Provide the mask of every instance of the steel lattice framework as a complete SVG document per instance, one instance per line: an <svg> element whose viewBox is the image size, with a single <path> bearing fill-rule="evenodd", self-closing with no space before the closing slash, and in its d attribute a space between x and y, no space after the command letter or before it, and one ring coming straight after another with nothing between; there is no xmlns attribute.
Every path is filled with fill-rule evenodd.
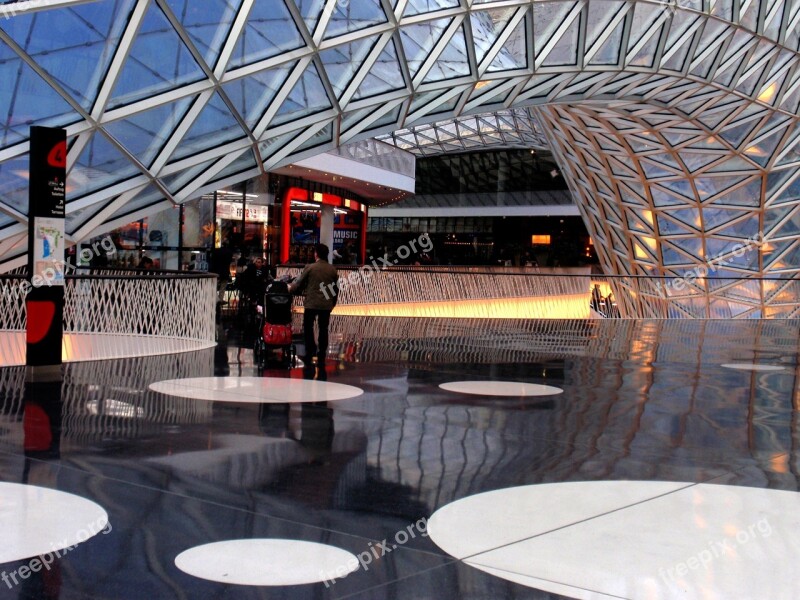
<svg viewBox="0 0 800 600"><path fill-rule="evenodd" d="M473 151L488 147L513 148L548 148L549 144L533 113L533 108L521 109L517 108L476 115L464 116L449 120L397 130L386 136L381 136L381 140L418 155L423 156L433 156L450 153Z"/></svg>
<svg viewBox="0 0 800 600"><path fill-rule="evenodd" d="M676 4L641 0L579 0L575 1L381 0L109 0L97 2L56 1L0 4L0 200L0 258L7 267L19 264L26 230L28 126L35 124L67 127L69 138L68 234L76 241L340 144L442 120L506 110L491 118L501 129L513 109L529 107L538 125L529 130L548 139L596 241L606 270L622 274L679 274L727 252L757 232L767 244L726 266L725 275L765 276L796 273L800 257L800 130L797 113L800 100L800 0L686 0ZM767 314L771 296L760 291L730 311L743 316ZM713 305L713 291L705 289L707 306Z"/></svg>

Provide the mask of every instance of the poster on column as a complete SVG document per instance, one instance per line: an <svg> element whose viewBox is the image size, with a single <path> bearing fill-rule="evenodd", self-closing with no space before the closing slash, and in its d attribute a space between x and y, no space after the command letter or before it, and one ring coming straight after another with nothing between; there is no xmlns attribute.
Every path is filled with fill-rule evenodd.
<svg viewBox="0 0 800 600"><path fill-rule="evenodd" d="M33 256L33 281L38 276L45 285L64 285L64 271L63 267L64 247L64 219L45 217L36 217L34 221Z"/></svg>

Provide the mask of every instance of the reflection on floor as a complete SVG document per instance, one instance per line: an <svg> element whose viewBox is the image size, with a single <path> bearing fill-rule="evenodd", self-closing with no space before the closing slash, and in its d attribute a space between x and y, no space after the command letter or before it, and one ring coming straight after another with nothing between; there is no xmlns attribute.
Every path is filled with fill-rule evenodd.
<svg viewBox="0 0 800 600"><path fill-rule="evenodd" d="M111 530L86 540L44 568L32 558L0 564L0 598L354 598L360 600L390 598L595 598L610 593L631 598L714 597L793 598L798 585L789 574L800 556L797 538L798 432L800 322L654 321L462 321L340 317L332 319L332 343L326 371L272 367L259 374L252 364L252 338L233 327L220 326L218 348L198 352L129 360L66 364L63 384L26 384L22 368L0 369L0 481L52 488L89 499L107 511ZM174 563L180 554L218 541L280 539L313 543L357 556L360 564L344 579L324 556L309 550L304 567L318 568L321 583L261 587L211 581L182 571ZM150 384L178 378L263 377L319 380L361 388L364 394L328 402L263 403L198 400L153 391ZM508 494L465 514L506 537L479 539L480 526L460 524L428 536L427 519L454 501L472 502L478 493L511 488ZM556 387L564 392L545 396L460 394L439 385L467 381L502 381ZM701 551L734 542L749 524L752 543L739 545L695 569ZM773 574L766 596L739 583L756 571ZM568 488L542 486L582 482L593 487L570 496ZM723 367L744 364L784 367L777 371ZM18 528L32 527L31 514L14 521ZM0 516L10 511L0 488ZM769 537L757 528L762 518L770 525ZM478 543L480 556L460 552ZM719 502L721 523L710 518ZM669 535L685 541L673 547ZM757 490L784 491L775 496Z"/></svg>

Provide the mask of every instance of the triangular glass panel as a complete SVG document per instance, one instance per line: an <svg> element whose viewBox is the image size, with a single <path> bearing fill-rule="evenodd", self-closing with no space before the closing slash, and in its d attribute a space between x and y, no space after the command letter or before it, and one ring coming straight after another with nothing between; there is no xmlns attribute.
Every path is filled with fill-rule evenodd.
<svg viewBox="0 0 800 600"><path fill-rule="evenodd" d="M319 55L329 80L337 97L339 99L355 75L362 66L379 36L373 36L358 40L322 51Z"/></svg>
<svg viewBox="0 0 800 600"><path fill-rule="evenodd" d="M245 133L220 96L216 92L200 113L177 147L171 158L170 162L207 150L221 146L226 143L245 137Z"/></svg>
<svg viewBox="0 0 800 600"><path fill-rule="evenodd" d="M593 48L602 35L606 38L602 43L601 49L592 57L591 64L617 64L619 55L623 20L615 27L614 31L609 32L609 26L624 5L624 3L617 0L611 0L607 2L590 2L588 9L586 50Z"/></svg>
<svg viewBox="0 0 800 600"><path fill-rule="evenodd" d="M791 206L786 207L779 207L764 211L763 231L765 235L774 235L773 230L780 225L795 208Z"/></svg>
<svg viewBox="0 0 800 600"><path fill-rule="evenodd" d="M324 39L329 39L375 25L387 22L387 18L382 8L379 0L356 0L358 1L337 2L325 32ZM272 3L264 3L268 6Z"/></svg>
<svg viewBox="0 0 800 600"><path fill-rule="evenodd" d="M707 111L694 117L709 129L714 130L731 114L726 111ZM714 147L722 147L720 143Z"/></svg>
<svg viewBox="0 0 800 600"><path fill-rule="evenodd" d="M796 237L800 234L800 213L795 211L787 220L783 221L779 227L771 233L771 237L775 238Z"/></svg>
<svg viewBox="0 0 800 600"><path fill-rule="evenodd" d="M82 197L102 188L108 187L141 173L106 137L97 131L85 146L69 174L69 196L71 200Z"/></svg>
<svg viewBox="0 0 800 600"><path fill-rule="evenodd" d="M273 137L259 143L258 145L260 154L264 163L267 163L271 157L285 147L285 145L297 136L297 132L291 132Z"/></svg>
<svg viewBox="0 0 800 600"><path fill-rule="evenodd" d="M635 177L638 175L627 165L626 165L620 160L615 157L609 157L608 161L612 171L616 175L622 177Z"/></svg>
<svg viewBox="0 0 800 600"><path fill-rule="evenodd" d="M462 25L453 35L445 48L436 60L433 66L424 78L424 82L428 83L450 79L462 76L466 76L470 74L470 67L467 54L464 30Z"/></svg>
<svg viewBox="0 0 800 600"><path fill-rule="evenodd" d="M725 205L757 208L761 206L761 178L759 177L752 180L745 185L740 186L735 189L725 193L719 197L714 199L711 205Z"/></svg>
<svg viewBox="0 0 800 600"><path fill-rule="evenodd" d="M713 237L708 237L706 240L706 246L709 259L713 259L717 257L722 257L734 251L740 250L743 246L742 242L733 240L717 239Z"/></svg>
<svg viewBox="0 0 800 600"><path fill-rule="evenodd" d="M759 119L750 119L738 125L724 129L720 134L723 139L736 149L743 141L753 130L759 123Z"/></svg>
<svg viewBox="0 0 800 600"><path fill-rule="evenodd" d="M753 164L746 161L738 156L732 156L725 161L710 168L706 173L714 173L735 172L746 171L753 172L758 169Z"/></svg>
<svg viewBox="0 0 800 600"><path fill-rule="evenodd" d="M736 252L728 255L723 258L727 267L747 270L752 271L757 270L760 256L758 249L755 245L748 246L742 243L738 244L740 249Z"/></svg>
<svg viewBox="0 0 800 600"><path fill-rule="evenodd" d="M564 22L568 15L574 7L574 3L570 2L557 3L537 2L533 4L533 18L534 26L536 30L534 43L537 60L546 45L548 45L556 31Z"/></svg>
<svg viewBox="0 0 800 600"><path fill-rule="evenodd" d="M719 154L691 152L687 150L683 150L678 154L681 160L689 171L693 173L712 163L720 158Z"/></svg>
<svg viewBox="0 0 800 600"><path fill-rule="evenodd" d="M742 175L738 176L728 175L730 176L706 177L697 177L693 179L701 201L705 201L709 200L725 190L745 180L746 176Z"/></svg>
<svg viewBox="0 0 800 600"><path fill-rule="evenodd" d="M800 85L791 92L785 95L781 101L780 108L788 112L793 114L797 112L800 105Z"/></svg>
<svg viewBox="0 0 800 600"><path fill-rule="evenodd" d="M402 105L399 105L391 110L371 124L368 128L364 129L366 133L390 126L395 128L400 117Z"/></svg>
<svg viewBox="0 0 800 600"><path fill-rule="evenodd" d="M433 90L435 91L425 92L414 96L409 109L409 114L412 114L438 99L446 94L448 90Z"/></svg>
<svg viewBox="0 0 800 600"><path fill-rule="evenodd" d="M475 47L476 59L478 63L482 62L491 47L496 41L507 25L510 19L516 11L516 7L509 8L482 10L474 10L470 15L470 19Z"/></svg>
<svg viewBox="0 0 800 600"><path fill-rule="evenodd" d="M333 123L329 123L298 147L294 152L298 152L309 149L332 143L333 137Z"/></svg>
<svg viewBox="0 0 800 600"><path fill-rule="evenodd" d="M293 0L297 6L309 32L313 35L316 27L325 5L325 0Z"/></svg>
<svg viewBox="0 0 800 600"><path fill-rule="evenodd" d="M757 233L759 229L759 219L758 215L754 215L746 219L733 224L719 231L715 231L715 235L719 236L736 237L751 237Z"/></svg>
<svg viewBox="0 0 800 600"><path fill-rule="evenodd" d="M680 209L678 210L673 210L665 211L660 214L665 214L698 231L702 229L702 224L699 209Z"/></svg>
<svg viewBox="0 0 800 600"><path fill-rule="evenodd" d="M177 128L185 114L193 98L189 97L145 111L134 114L128 118L112 122L105 125L106 131L110 134L144 165L149 167L157 154Z"/></svg>
<svg viewBox="0 0 800 600"><path fill-rule="evenodd" d="M642 198L637 195L630 190L624 185L619 185L618 188L623 202L636 206L647 206L647 202Z"/></svg>
<svg viewBox="0 0 800 600"><path fill-rule="evenodd" d="M633 231L644 232L642 233L652 234L652 228L646 223L635 216L630 212L626 212L626 219L628 227Z"/></svg>
<svg viewBox="0 0 800 600"><path fill-rule="evenodd" d="M167 0L169 7L178 18L195 45L201 53L209 67L213 69L239 10L240 2L235 0L207 0L201 4L187 0Z"/></svg>
<svg viewBox="0 0 800 600"><path fill-rule="evenodd" d="M285 53L303 46L304 41L289 11L282 0L276 0L269 2L254 2L248 17L247 22L240 35L235 47L228 66L229 70Z"/></svg>
<svg viewBox="0 0 800 600"><path fill-rule="evenodd" d="M459 6L459 0L409 0L404 11L404 16L409 16L428 13L455 7Z"/></svg>
<svg viewBox="0 0 800 600"><path fill-rule="evenodd" d="M486 72L497 72L509 70L522 69L527 68L527 30L526 26L527 18L525 18L517 25L489 66Z"/></svg>
<svg viewBox="0 0 800 600"><path fill-rule="evenodd" d="M412 77L416 75L425 60L430 54L444 31L451 22L453 18L445 18L422 23L404 26L400 28L400 35L409 70Z"/></svg>
<svg viewBox="0 0 800 600"><path fill-rule="evenodd" d="M546 67L555 66L570 66L577 65L578 41L580 30L580 17L576 17L563 33L560 38L544 59L542 66ZM564 4L571 6L569 2Z"/></svg>
<svg viewBox="0 0 800 600"><path fill-rule="evenodd" d="M673 177L677 174L673 171L668 170L657 164L647 160L643 159L640 162L647 178L652 179L666 177Z"/></svg>
<svg viewBox="0 0 800 600"><path fill-rule="evenodd" d="M139 100L182 85L203 79L205 75L157 4L153 3L149 7L116 82L108 107L113 108Z"/></svg>
<svg viewBox="0 0 800 600"><path fill-rule="evenodd" d="M662 134L669 144L674 147L689 141L696 138L696 134L692 133L685 133L675 132L668 130L662 130Z"/></svg>
<svg viewBox="0 0 800 600"><path fill-rule="evenodd" d="M713 230L730 222L740 218L747 214L746 212L739 210L729 210L721 208L704 208L703 213L704 225L707 232ZM716 236L720 232L714 232Z"/></svg>
<svg viewBox="0 0 800 600"><path fill-rule="evenodd" d="M770 200L770 206L778 206L782 204L796 204L800 202L800 179L795 179L786 189Z"/></svg>
<svg viewBox="0 0 800 600"><path fill-rule="evenodd" d="M58 10L46 10L16 15L11 19L2 22L2 29L34 59L36 63L71 94L87 111L91 109L127 23L133 4L132 0L118 2L101 2L66 6ZM2 81L13 91L13 79L3 76ZM61 33L54 36L53 32L69 32L67 36ZM0 57L0 63L4 63L4 58ZM0 65L0 72L6 70Z"/></svg>
<svg viewBox="0 0 800 600"><path fill-rule="evenodd" d="M353 97L356 100L374 96L388 92L405 88L406 84L403 80L393 38L384 48L357 90Z"/></svg>
<svg viewBox="0 0 800 600"><path fill-rule="evenodd" d="M165 199L162 191L151 183L140 192L132 199L121 206L108 220L115 220L134 213L145 208L161 204L169 210L172 210L172 203ZM156 214L161 211L155 211Z"/></svg>
<svg viewBox="0 0 800 600"><path fill-rule="evenodd" d="M176 195L186 186L193 181L215 163L217 158L190 167L173 174L159 177L159 179L167 188L171 194Z"/></svg>
<svg viewBox="0 0 800 600"><path fill-rule="evenodd" d="M788 169L777 171L772 171L767 174L766 199L766 204L771 204L773 198L780 189L790 180L795 181L800 175L800 170Z"/></svg>
<svg viewBox="0 0 800 600"><path fill-rule="evenodd" d="M785 133L785 129L781 129L756 143L752 143L744 150L744 154L749 158L764 167L769 163L778 145L781 141Z"/></svg>
<svg viewBox="0 0 800 600"><path fill-rule="evenodd" d="M3 83L0 87L0 115L4 115L0 121L0 147L6 147L29 139L31 125L62 126L81 119L73 110L72 107L11 50L7 45L0 43L0 79Z"/></svg>
<svg viewBox="0 0 800 600"><path fill-rule="evenodd" d="M690 183L687 179L681 179L677 180L667 180L658 183L660 185L677 194L679 194L688 200L694 200L695 198L694 192Z"/></svg>
<svg viewBox="0 0 800 600"><path fill-rule="evenodd" d="M668 265L690 264L694 262L692 258L680 252L668 243L662 243L661 246L662 260L664 265L670 266Z"/></svg>
<svg viewBox="0 0 800 600"><path fill-rule="evenodd" d="M688 148L699 150L720 150L727 154L731 151L714 135L710 135L701 138L693 142Z"/></svg>
<svg viewBox="0 0 800 600"><path fill-rule="evenodd" d="M332 105L319 76L318 72L313 62L310 62L303 74L279 109L277 114L269 126L275 126L313 114L330 108Z"/></svg>
<svg viewBox="0 0 800 600"><path fill-rule="evenodd" d="M657 218L658 232L660 236L683 235L698 235L696 230L687 228L663 216L667 213L658 213Z"/></svg>
<svg viewBox="0 0 800 600"><path fill-rule="evenodd" d="M673 51L675 42L669 43L665 46L666 50L672 52L666 59L662 61L661 70L683 72L686 62L688 58L694 36L690 35L682 40L679 47ZM673 20L673 25L678 18L686 20L689 19L689 15L684 15L683 11L677 11ZM675 29L674 24L671 30Z"/></svg>
<svg viewBox="0 0 800 600"><path fill-rule="evenodd" d="M634 56L628 58L628 65L643 67L652 67L663 27L662 25L648 40L638 51ZM638 7L644 6L641 3ZM633 39L633 34L630 39Z"/></svg>
<svg viewBox="0 0 800 600"><path fill-rule="evenodd" d="M212 183L220 181L234 175L245 176L258 174L258 169L253 150L249 149L240 156L216 175L214 177Z"/></svg>
<svg viewBox="0 0 800 600"><path fill-rule="evenodd" d="M249 128L254 129L297 63L289 63L273 69L261 71L249 76L237 79L223 85L223 89Z"/></svg>
<svg viewBox="0 0 800 600"><path fill-rule="evenodd" d="M699 237L694 237L690 238L674 238L670 240L676 247L698 259L702 260L704 257L704 247L703 239Z"/></svg>
<svg viewBox="0 0 800 600"><path fill-rule="evenodd" d="M23 214L28 214L29 204L29 179L30 157L27 153L20 156L9 159L0 163L0 201ZM68 202L73 194L72 182L68 179Z"/></svg>
<svg viewBox="0 0 800 600"><path fill-rule="evenodd" d="M443 113L449 113L455 108L458 103L459 96L454 96L449 100L441 104L431 111L431 115L437 115ZM478 139L478 145L482 145L484 143Z"/></svg>
<svg viewBox="0 0 800 600"><path fill-rule="evenodd" d="M648 155L647 159L658 163L679 172L683 171L680 166L677 162L673 156L667 153L662 153L660 154L652 154Z"/></svg>
<svg viewBox="0 0 800 600"><path fill-rule="evenodd" d="M781 258L778 264L770 264L771 268L783 270L800 268L800 245L798 245ZM785 301L796 304L796 296L784 293ZM779 242L770 244L777 248L790 245L794 241L788 241L784 242ZM773 255L772 263L779 255L777 251ZM765 256L765 266L767 262L767 260Z"/></svg>

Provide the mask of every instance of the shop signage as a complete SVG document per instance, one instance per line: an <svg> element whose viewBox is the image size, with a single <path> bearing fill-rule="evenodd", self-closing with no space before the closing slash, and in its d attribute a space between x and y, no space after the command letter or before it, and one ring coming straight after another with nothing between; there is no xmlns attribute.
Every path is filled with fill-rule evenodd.
<svg viewBox="0 0 800 600"><path fill-rule="evenodd" d="M239 203L223 201L217 201L217 217L221 219L234 220L242 220L243 204ZM260 205L247 205L245 220L251 222L268 222L269 218L269 213L268 206Z"/></svg>

